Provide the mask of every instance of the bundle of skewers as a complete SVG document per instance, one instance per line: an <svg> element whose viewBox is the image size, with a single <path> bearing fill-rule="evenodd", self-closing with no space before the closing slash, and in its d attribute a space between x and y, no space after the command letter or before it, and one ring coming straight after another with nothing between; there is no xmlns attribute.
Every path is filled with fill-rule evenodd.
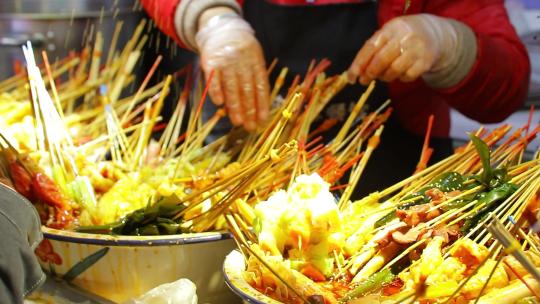
<svg viewBox="0 0 540 304"><path fill-rule="evenodd" d="M174 197L157 196L147 207L138 210L110 224L95 227L80 227L79 231L103 233L140 234L142 227L154 227L165 221L173 221L179 225L184 232L204 232L226 227L230 223L226 217L236 218L235 224L248 229L254 224L254 206L276 190L291 182L294 177L302 172L320 171L324 177L336 183L350 169L357 166L362 170L376 147L382 131L382 125L390 113L387 103L375 112L360 119L360 109L373 89L374 83L358 101L356 109L343 127L342 134L349 134L342 140L324 144L321 137L309 129L317 115L336 92L343 88L346 82L343 75L327 78L321 74L321 67L326 66L324 61L311 69L304 81L292 87L282 103L273 112L273 118L266 127L248 135L243 130L237 129L211 143L206 147L231 155L232 161L221 170L211 174L207 171L202 174L180 177L176 176L172 177L172 184L183 185L184 193L176 193ZM177 150L181 151L177 159L181 163L187 155L184 149L189 146L191 122L184 135L186 142L180 144ZM338 187L350 187L359 180L359 173L351 176L351 184ZM275 92L279 89L280 83L285 76L286 69L277 82ZM196 114L202 107L203 97L198 104Z"/></svg>
<svg viewBox="0 0 540 304"><path fill-rule="evenodd" d="M209 121L202 121L201 113L212 77L202 80L188 67L150 87L148 86L162 58L157 58L148 74L134 94L125 97L127 88L134 80L132 73L147 39L144 33L145 24L141 23L122 51L114 51L121 26L117 27L106 61L101 58L104 43L100 33L96 33L94 45L86 48L78 55L50 64L46 53L42 53L44 65L38 67L31 44L22 47L28 64L26 73L1 82L0 88L13 107L3 115L5 126L1 131L2 166L18 191L34 203L39 210L43 224L52 228L75 230L80 232L128 235L150 235L219 230L228 226L227 216L234 217L243 228L252 227L255 219L253 207L276 190L290 184L300 173L317 172L338 190L346 189L342 197L348 197L377 145L385 122L391 112L387 102L374 112L364 115L361 111L373 88L373 83L361 97L335 139L329 143L324 143L320 134L337 123L330 120L313 129L317 116L330 101L347 83L344 75L328 77L323 73L330 63L325 60L311 65L304 79L297 76L266 125L251 134L237 128L211 143L206 139L225 112L219 109ZM174 79L185 75L185 83L169 122L163 122L160 113ZM283 69L272 91L272 101L282 91L287 69ZM340 184L342 177L353 168L348 184Z"/></svg>
<svg viewBox="0 0 540 304"><path fill-rule="evenodd" d="M135 95L129 96L121 95L135 82L134 70L148 38L144 31L146 27L144 22L137 27L132 38L120 51L116 51L118 38L122 33L122 23L118 22L106 58L101 55L104 51L104 42L100 32L96 32L93 46L89 41L80 53L73 53L69 57L50 63L46 51L39 54L43 63L32 73L40 76L50 95L54 105L76 145L90 141L103 133L104 123L103 111L104 106L98 97L100 86L106 86L109 90L107 96L124 123L131 123L142 110L134 107L151 97L156 96L164 86L163 81L151 87L147 87L161 59L158 59ZM0 90L2 97L2 112L0 122L3 132L17 148L24 152L34 152L43 149L38 146L44 138L36 138L34 128L39 122L34 119L35 97L38 92L32 92L30 86L35 80L28 71L0 82ZM24 52L30 65L36 65L33 53Z"/></svg>
<svg viewBox="0 0 540 304"><path fill-rule="evenodd" d="M117 26L107 61L101 59L103 44L100 32L96 33L95 45L84 49L80 54L51 66L43 52L44 67L38 67L30 44L23 47L27 63L27 73L2 82L3 96L10 99L13 111L6 111L1 115L7 128L2 128L1 134L3 169L19 192L35 203L41 215L43 224L53 228L73 229L83 225L97 225L113 222L125 214L148 205L149 199L157 193L169 196L183 190L168 181L178 177L196 175L202 172L213 173L229 162L230 157L225 153L217 153L212 147L203 149L205 137L223 113L203 124L197 117L201 115L188 107L188 98L197 98L196 93L188 95L191 82L186 84L170 123L162 126L160 112L174 76L169 76L150 88L149 84L162 57L158 58L135 94L125 97L123 92L134 80L132 73L147 38L144 33L145 23L140 23L131 39L120 52L114 50L122 25ZM177 149L184 116L190 116L190 136L183 140L183 150ZM164 128L159 140L154 140L155 130ZM177 77L189 69L183 69Z"/></svg>
<svg viewBox="0 0 540 304"><path fill-rule="evenodd" d="M536 135L540 127L530 130L528 125L518 129L505 138L512 128L506 125L491 132L481 129L471 136L471 141L447 158L382 191L374 193L356 202L341 199L338 204L330 191L330 185L316 175L300 175L289 188L275 193L255 208L256 218L254 232L245 230L230 217L233 234L246 261L244 280L260 292L284 303L532 303L538 301L540 258L538 231L540 172L539 158L523 161L523 150Z"/></svg>

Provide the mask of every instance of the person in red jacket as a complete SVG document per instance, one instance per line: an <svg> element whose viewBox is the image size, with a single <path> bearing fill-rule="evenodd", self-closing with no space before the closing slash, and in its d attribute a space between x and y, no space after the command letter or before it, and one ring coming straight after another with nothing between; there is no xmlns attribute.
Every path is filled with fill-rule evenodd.
<svg viewBox="0 0 540 304"><path fill-rule="evenodd" d="M530 72L530 63L526 52L509 20L502 0L305 0L142 0L143 5L162 31L174 38L180 45L198 53L205 73L215 70L215 75L210 87L210 95L214 103L227 107L231 122L251 130L267 118L270 104L268 97L269 83L266 73L266 62L278 57L280 66L289 67L292 75L304 74L311 59L328 58L333 62L329 74L347 71L350 82L357 81L364 85L373 80L381 80L386 86L379 85L374 99L383 100L389 96L393 101L395 116L385 131L378 158L369 163L373 170L382 167L401 172L390 178L380 176L370 180L379 186L393 182L413 171L429 115L435 115L432 144L440 158L451 152L452 146L448 138L450 123L449 108L453 107L465 115L482 123L499 122L521 106L527 95ZM343 117L349 105L333 104L326 113ZM362 91L357 89L354 93L339 97L351 101Z"/></svg>

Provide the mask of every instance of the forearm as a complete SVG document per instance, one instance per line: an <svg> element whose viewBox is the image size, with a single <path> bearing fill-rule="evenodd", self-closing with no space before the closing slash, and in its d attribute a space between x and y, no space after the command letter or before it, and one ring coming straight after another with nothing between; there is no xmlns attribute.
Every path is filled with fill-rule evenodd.
<svg viewBox="0 0 540 304"><path fill-rule="evenodd" d="M495 123L503 120L522 105L527 96L530 73L530 65L525 48L519 42L509 41L501 37L496 37L481 34L477 36L478 42L478 53L475 63L468 75L457 85L447 89L437 90L438 94L443 97L446 102L467 116L483 123Z"/></svg>
<svg viewBox="0 0 540 304"><path fill-rule="evenodd" d="M527 52L510 22L502 0L487 0L485 1L453 1L429 2L425 8L426 12L454 20L468 27L474 34L476 43L468 46L464 44L459 53L463 56L474 54L472 65L466 74L455 85L448 87L440 86L433 88L433 93L439 98L465 115L483 123L491 123L503 120L522 105L526 98L530 74L530 65Z"/></svg>
<svg viewBox="0 0 540 304"><path fill-rule="evenodd" d="M240 5L235 0L141 0L142 4L149 16L153 19L160 30L172 38L181 46L192 50L196 50L195 40L194 37L200 25L199 21L204 13L208 16L222 12L234 12L241 13Z"/></svg>
<svg viewBox="0 0 540 304"><path fill-rule="evenodd" d="M175 13L174 21L176 32L180 39L180 40L184 42L187 48L196 51L198 48L195 40L195 36L200 28L204 26L212 17L220 14L233 13L241 14L241 7L236 1L232 0L184 0L179 3Z"/></svg>
<svg viewBox="0 0 540 304"><path fill-rule="evenodd" d="M463 23L452 19L444 18L443 27L450 28L443 33L438 33L438 37L446 42L440 44L447 48L441 52L442 56L438 60L437 64L427 73L422 76L424 80L431 88L442 89L453 87L462 81L470 72L477 58L477 42L476 37L472 29ZM433 25L433 29L438 28Z"/></svg>
<svg viewBox="0 0 540 304"><path fill-rule="evenodd" d="M213 7L206 10L201 13L199 18L198 21L198 28L202 28L214 17L221 15L235 13L237 12L229 7L222 6L218 6L220 7Z"/></svg>
<svg viewBox="0 0 540 304"><path fill-rule="evenodd" d="M149 17L153 19L158 29L168 36L174 39L174 41L182 47L186 47L184 42L180 39L177 33L174 22L174 16L180 0L141 0L142 5L149 16Z"/></svg>

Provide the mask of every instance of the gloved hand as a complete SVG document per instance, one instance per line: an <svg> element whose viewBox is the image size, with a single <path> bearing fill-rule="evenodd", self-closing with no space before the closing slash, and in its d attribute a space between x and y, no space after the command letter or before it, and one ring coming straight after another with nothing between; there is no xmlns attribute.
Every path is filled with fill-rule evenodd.
<svg viewBox="0 0 540 304"><path fill-rule="evenodd" d="M249 24L236 14L230 13L211 18L198 32L195 38L200 54L202 68L207 76L214 70L214 76L209 89L210 95L215 104L220 105L225 104L231 122L237 126L242 124L246 130L253 130L259 124L267 119L269 111L269 87L263 52L259 43L255 37L252 29Z"/></svg>
<svg viewBox="0 0 540 304"><path fill-rule="evenodd" d="M476 53L476 39L471 29L467 26L457 21L428 14L419 14L399 17L393 19L387 23L366 42L357 55L348 71L349 82L353 82L359 77L359 83L366 84L375 79L390 82L398 79L405 82L410 82L427 75L436 75L433 87L449 86L459 82L468 72L473 64ZM441 79L445 77L452 77L457 79Z"/></svg>

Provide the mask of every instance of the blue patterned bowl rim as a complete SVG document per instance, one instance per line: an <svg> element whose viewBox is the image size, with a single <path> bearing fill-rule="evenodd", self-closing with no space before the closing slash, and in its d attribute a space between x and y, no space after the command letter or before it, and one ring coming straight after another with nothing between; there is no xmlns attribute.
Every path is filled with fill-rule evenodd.
<svg viewBox="0 0 540 304"><path fill-rule="evenodd" d="M283 304L261 293L246 282L242 274L246 267L244 259L241 253L238 250L234 250L226 256L223 267L225 282L230 289L247 303L256 304Z"/></svg>
<svg viewBox="0 0 540 304"><path fill-rule="evenodd" d="M63 242L109 246L127 246L131 247L150 246L165 246L178 245L193 244L226 240L231 239L231 235L225 231L198 233L190 233L174 235L150 236L131 236L109 235L105 235L85 233L63 230L54 229L42 226L42 230L44 238Z"/></svg>

